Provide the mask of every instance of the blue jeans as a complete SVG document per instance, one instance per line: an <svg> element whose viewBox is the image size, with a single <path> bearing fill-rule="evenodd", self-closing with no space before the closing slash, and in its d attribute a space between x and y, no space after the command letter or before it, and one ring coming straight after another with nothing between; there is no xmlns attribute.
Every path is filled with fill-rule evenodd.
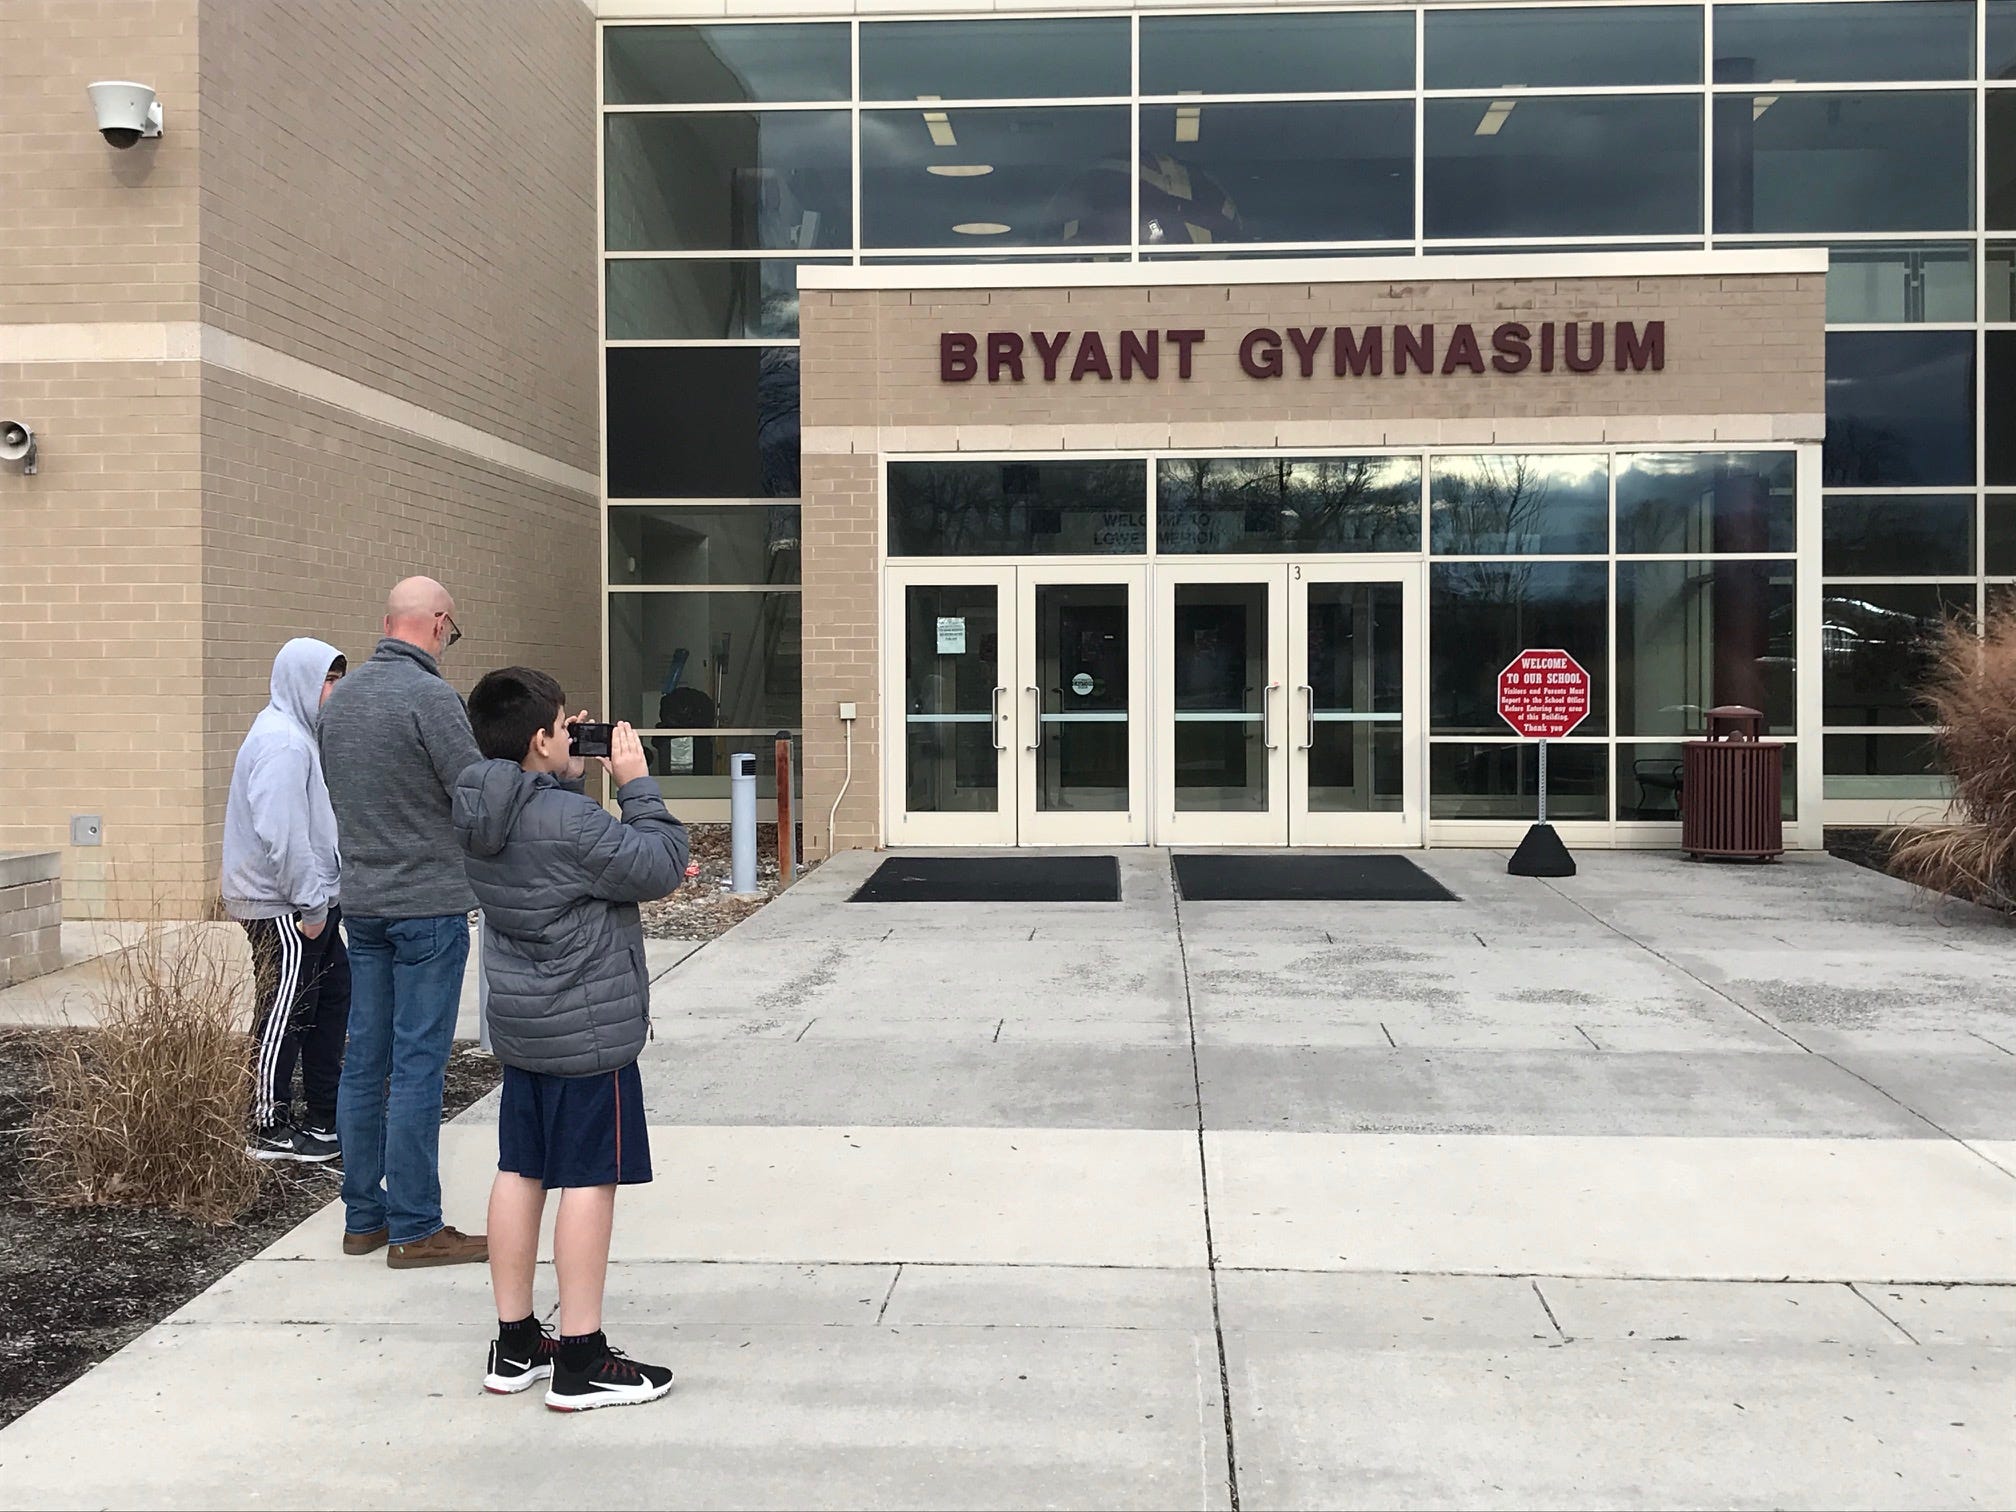
<svg viewBox="0 0 2016 1512"><path fill-rule="evenodd" d="M460 914L416 919L346 918L352 981L347 1050L338 1097L337 1129L343 1153L346 1232L362 1234L389 1227L390 1243L403 1244L425 1239L443 1228L438 1157L445 1070L451 1049L469 943L468 919Z"/></svg>

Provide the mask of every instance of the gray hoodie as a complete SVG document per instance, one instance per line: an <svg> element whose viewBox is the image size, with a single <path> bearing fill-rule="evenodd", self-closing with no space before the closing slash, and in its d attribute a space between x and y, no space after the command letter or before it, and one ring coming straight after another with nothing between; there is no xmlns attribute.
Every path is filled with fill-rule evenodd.
<svg viewBox="0 0 2016 1512"><path fill-rule="evenodd" d="M528 774L515 762L492 760L472 764L457 780L452 813L471 884L484 914L482 965L488 980L488 1014L494 1052L509 1067L557 1076L584 1076L618 1070L636 1060L649 1034L649 991L638 903L673 893L682 880L688 852L686 829L668 812L653 780L639 777L618 790L622 820L550 774Z"/></svg>
<svg viewBox="0 0 2016 1512"><path fill-rule="evenodd" d="M274 659L270 703L256 718L237 754L228 795L223 841L223 899L233 919L255 920L300 914L306 923L320 923L337 898L340 869L335 821L323 775L315 734L325 677L341 653L321 639L297 638L285 644Z"/></svg>

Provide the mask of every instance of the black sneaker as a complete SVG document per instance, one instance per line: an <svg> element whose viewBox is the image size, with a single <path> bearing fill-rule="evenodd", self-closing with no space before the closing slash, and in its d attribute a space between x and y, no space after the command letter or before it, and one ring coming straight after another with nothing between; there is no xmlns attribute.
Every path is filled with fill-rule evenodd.
<svg viewBox="0 0 2016 1512"><path fill-rule="evenodd" d="M556 1353L545 1401L550 1410L569 1412L589 1410L614 1405L628 1405L658 1400L672 1389L673 1375L669 1369L632 1361L620 1351L605 1345L601 1356L581 1371L570 1371Z"/></svg>
<svg viewBox="0 0 2016 1512"><path fill-rule="evenodd" d="M333 1129L312 1125L302 1125L295 1130L295 1145L297 1150L302 1152L300 1158L317 1162L339 1158L341 1151L340 1144Z"/></svg>
<svg viewBox="0 0 2016 1512"><path fill-rule="evenodd" d="M282 1122L267 1126L256 1131L248 1142L247 1151L253 1158L267 1162L290 1161L319 1164L333 1160L339 1152L333 1143L324 1144L305 1135L290 1124Z"/></svg>
<svg viewBox="0 0 2016 1512"><path fill-rule="evenodd" d="M537 1342L519 1355L500 1340L492 1340L483 1384L485 1390L494 1394L516 1394L553 1375L560 1348L550 1329L542 1324Z"/></svg>

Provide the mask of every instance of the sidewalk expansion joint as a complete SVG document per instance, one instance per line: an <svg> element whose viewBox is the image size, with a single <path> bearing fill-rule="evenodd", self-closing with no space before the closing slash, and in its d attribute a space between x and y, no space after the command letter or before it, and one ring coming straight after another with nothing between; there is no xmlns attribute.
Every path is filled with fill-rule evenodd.
<svg viewBox="0 0 2016 1512"><path fill-rule="evenodd" d="M1875 1301L1860 1289L1856 1283L1848 1282L1847 1289L1866 1304L1914 1345L1920 1345L1921 1341Z"/></svg>
<svg viewBox="0 0 2016 1512"><path fill-rule="evenodd" d="M892 1277L889 1288L883 1299L875 1320L878 1325L882 1323L893 1297L894 1292L901 1279L904 1267L903 1263L899 1262Z"/></svg>

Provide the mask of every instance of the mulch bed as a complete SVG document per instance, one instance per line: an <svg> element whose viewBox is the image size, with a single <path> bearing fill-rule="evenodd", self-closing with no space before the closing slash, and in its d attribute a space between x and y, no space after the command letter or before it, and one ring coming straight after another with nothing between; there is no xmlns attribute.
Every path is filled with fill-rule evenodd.
<svg viewBox="0 0 2016 1512"><path fill-rule="evenodd" d="M690 826L691 862L701 869L671 898L641 906L644 933L651 938L713 939L763 907L779 892L776 824L757 826L757 896L737 899L726 890L732 866L731 831L727 824L698 824ZM798 838L802 852L802 828Z"/></svg>
<svg viewBox="0 0 2016 1512"><path fill-rule="evenodd" d="M253 1207L232 1225L211 1229L167 1213L138 1210L39 1206L28 1196L27 1127L42 1091L40 1056L59 1037L88 1030L0 1029L0 1318L0 1428L86 1372L337 1197L339 1179L333 1168L267 1166L268 1179ZM444 1118L461 1112L496 1086L502 1075L496 1062L469 1042L457 1042L446 1076Z"/></svg>

